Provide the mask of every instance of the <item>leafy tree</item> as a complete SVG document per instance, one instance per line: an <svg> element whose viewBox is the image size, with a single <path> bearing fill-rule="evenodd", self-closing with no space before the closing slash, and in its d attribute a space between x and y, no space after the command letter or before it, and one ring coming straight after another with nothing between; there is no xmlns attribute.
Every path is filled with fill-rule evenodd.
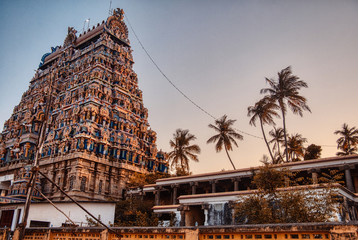
<svg viewBox="0 0 358 240"><path fill-rule="evenodd" d="M342 136L337 139L337 149L338 149L342 150L336 154L339 156L342 156L347 155L356 154L358 141L358 129L355 127L350 128L345 122L342 127L342 130L338 130L334 132L334 134Z"/></svg>
<svg viewBox="0 0 358 240"><path fill-rule="evenodd" d="M268 202L264 195L260 194L255 194L250 196L242 201L237 203L235 207L235 222L242 224L253 224L272 223L273 221L272 212L272 208L270 207Z"/></svg>
<svg viewBox="0 0 358 240"><path fill-rule="evenodd" d="M234 169L236 169L234 165L228 152L233 150L233 146L234 144L237 148L239 146L238 145L235 139L239 140L243 140L243 136L236 132L234 128L233 129L233 125L236 120L229 119L228 120L226 115L225 115L215 121L215 125L209 123L209 127L215 130L218 134L215 135L211 137L207 140L207 143L214 143L216 142L215 148L217 152L219 152L224 148L229 159Z"/></svg>
<svg viewBox="0 0 358 240"><path fill-rule="evenodd" d="M270 165L268 164L259 168L259 172L254 175L253 183L261 192L271 194L275 193L277 188L284 187L285 183L285 177L289 174L287 170L283 169L281 170L277 170Z"/></svg>
<svg viewBox="0 0 358 240"><path fill-rule="evenodd" d="M302 160L300 158L304 156L304 151L305 149L303 145L306 141L307 142L306 138L303 138L301 134L297 134L289 136L288 141L288 149L286 149L287 154L288 153L290 161L298 161Z"/></svg>
<svg viewBox="0 0 358 240"><path fill-rule="evenodd" d="M128 199L119 201L116 203L115 218L114 226L158 226L158 219L152 211L152 207L154 206L154 202L149 200L145 201L140 201L136 198L130 198Z"/></svg>
<svg viewBox="0 0 358 240"><path fill-rule="evenodd" d="M256 126L256 120L259 119L262 132L264 139L265 142L272 160L274 163L274 157L272 153L271 149L267 140L263 126L264 124L268 124L275 125L275 123L273 119L273 117L279 117L275 110L276 110L280 107L275 103L269 100L269 98L265 97L259 101L253 106L248 107L248 117L252 116L249 122L251 126L252 125Z"/></svg>
<svg viewBox="0 0 358 240"><path fill-rule="evenodd" d="M266 78L266 82L271 86L268 88L261 89L261 93L268 93L272 101L277 102L281 110L283 123L284 134L285 144L286 150L288 149L288 144L286 126L286 118L287 106L292 110L294 114L298 114L303 117L303 111L306 110L311 112L310 108L306 103L307 99L299 94L299 90L303 87L307 88L308 87L307 83L302 80L298 80L300 78L292 74L291 68L290 66L278 72L278 80ZM289 161L288 151L286 151L286 161Z"/></svg>
<svg viewBox="0 0 358 240"><path fill-rule="evenodd" d="M325 222L329 221L334 217L337 200L336 195L329 187L324 190L316 191L307 189L301 190L291 190L287 189L283 190L278 189L285 185L285 179L289 176L289 172L285 170L278 170L269 165L265 165L255 174L253 182L257 188L256 192L248 196L244 196L236 203L235 210L235 218L237 223L252 224L283 223L308 222Z"/></svg>
<svg viewBox="0 0 358 240"><path fill-rule="evenodd" d="M269 132L269 136L270 135L272 139L268 142L271 143L273 143L273 149L276 149L275 155L275 160L273 163L273 164L277 164L283 162L283 158L281 154L280 146L284 144L284 132L283 128L277 128L273 127L275 128Z"/></svg>
<svg viewBox="0 0 358 240"><path fill-rule="evenodd" d="M304 156L304 160L319 159L321 156L322 149L321 146L313 144L309 145L306 149Z"/></svg>
<svg viewBox="0 0 358 240"><path fill-rule="evenodd" d="M129 188L133 188L142 187L147 184L149 184L146 182L145 175L143 174L137 173L133 173L129 178L127 184L125 185Z"/></svg>
<svg viewBox="0 0 358 240"><path fill-rule="evenodd" d="M195 140L196 138L194 135L190 134L188 130L177 129L173 136L173 140L170 140L169 144L173 151L169 152L168 155L169 161L171 161L171 169L176 168L176 169L180 168L184 171L189 172L189 161L190 159L196 162L200 161L199 160L197 154L199 154L201 151L199 146L195 144L191 145L191 142Z"/></svg>

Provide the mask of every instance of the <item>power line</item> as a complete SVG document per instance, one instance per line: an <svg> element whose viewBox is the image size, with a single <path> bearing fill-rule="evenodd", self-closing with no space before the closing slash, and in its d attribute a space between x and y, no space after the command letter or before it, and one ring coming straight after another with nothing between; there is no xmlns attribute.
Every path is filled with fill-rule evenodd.
<svg viewBox="0 0 358 240"><path fill-rule="evenodd" d="M210 117L215 120L217 120L217 118L215 117L195 102L182 91L171 81L161 69L151 56L142 43L133 28L127 16L127 14L124 14L125 17L128 24L134 35L141 47L154 65L167 81L184 97L190 102L197 108L204 113ZM236 128L233 128L237 131L241 133L252 137L255 138L263 140L264 138L246 132ZM331 145L320 145L323 147L335 147L337 146Z"/></svg>
<svg viewBox="0 0 358 240"><path fill-rule="evenodd" d="M246 135L259 139L263 140L264 138L251 134L244 131L240 130L236 128L234 128L235 130Z"/></svg>
<svg viewBox="0 0 358 240"><path fill-rule="evenodd" d="M188 96L175 85L166 75L161 69L146 49L140 40L133 28L127 16L127 14L124 14L127 22L134 35L141 47L144 51L148 57L154 65L163 76L179 93L190 102L197 108L204 113L210 117L215 120L217 120L217 118L215 117L195 102ZM237 129L236 130L244 134L255 138L262 139L264 138L260 137L259 137L241 130Z"/></svg>
<svg viewBox="0 0 358 240"><path fill-rule="evenodd" d="M157 64L146 49L138 37L131 24L130 23L128 18L126 14L125 15L126 19L134 35L139 43L141 47L144 51L151 61L155 66L158 70L171 85L183 96L195 106L200 110L215 120L217 119L214 116L204 109L197 104L182 91L170 80Z"/></svg>

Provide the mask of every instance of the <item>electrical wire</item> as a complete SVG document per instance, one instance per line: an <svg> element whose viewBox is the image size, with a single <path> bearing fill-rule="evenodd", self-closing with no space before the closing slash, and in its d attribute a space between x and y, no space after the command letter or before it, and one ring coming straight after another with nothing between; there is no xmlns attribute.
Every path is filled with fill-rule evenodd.
<svg viewBox="0 0 358 240"><path fill-rule="evenodd" d="M217 118L215 117L195 102L182 91L171 81L161 69L146 49L140 40L133 28L128 18L127 14L124 14L124 15L129 26L138 42L148 57L157 69L170 84L185 98L201 111L210 117L215 120L217 120ZM252 137L255 138L263 140L264 138L246 132L236 128L233 128L237 131L241 133ZM320 145L323 147L335 147L337 146L331 145Z"/></svg>
<svg viewBox="0 0 358 240"><path fill-rule="evenodd" d="M131 24L130 23L128 18L126 14L125 13L125 17L135 37L139 43L141 47L154 65L167 81L184 97L200 110L215 120L218 119L201 107L190 98L173 83L166 75L161 69L151 56L142 43L138 37Z"/></svg>
<svg viewBox="0 0 358 240"><path fill-rule="evenodd" d="M154 65L157 69L170 84L185 98L197 108L204 113L210 117L215 120L217 120L217 118L215 117L207 111L202 107L200 106L195 102L188 96L175 85L166 75L161 69L146 49L140 40L133 28L128 18L127 14L124 14L129 26L138 42L143 50ZM237 130L239 132L252 137L260 139L264 139L262 137L256 136L254 135L238 129L234 129Z"/></svg>

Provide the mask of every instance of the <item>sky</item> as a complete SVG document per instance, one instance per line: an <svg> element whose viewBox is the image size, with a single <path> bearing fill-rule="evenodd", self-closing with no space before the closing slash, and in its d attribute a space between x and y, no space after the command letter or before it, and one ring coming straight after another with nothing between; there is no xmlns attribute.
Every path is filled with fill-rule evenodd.
<svg viewBox="0 0 358 240"><path fill-rule="evenodd" d="M306 82L309 87L301 90L300 94L306 97L313 113L305 112L303 118L288 112L287 127L289 133L299 133L308 140L306 146L311 143L323 146L322 157L335 157L337 136L333 133L345 123L351 126L357 126L358 74L358 1L343 1L320 0L311 1L277 0L258 1L254 0L121 0L78 0L74 1L66 0L56 1L48 0L0 1L0 97L0 130L27 89L43 54L50 52L51 46L62 45L67 33L67 26L75 27L79 33L83 31L85 19L90 19L90 27L106 19L110 8L123 8L135 32L146 49L164 73L177 87L202 108L218 119L225 114L231 119L236 119L234 127L245 137L230 154L237 168L242 168L258 166L263 155L268 153L260 127L250 126L246 110L261 98L260 89L267 87L265 77L276 78L277 72L288 66L292 66L292 72ZM198 163L189 163L193 174L233 169L224 151L216 153L214 145L205 143L215 133L207 126L215 121L187 100L166 80L149 59L130 30L129 36L133 52L134 68L139 80L139 87L143 92L144 105L149 111L149 124L157 133L157 146L164 151L170 151L169 142L177 128L187 129L198 138L195 143L202 147ZM282 119L276 119L277 127L282 127ZM266 133L273 127L265 126Z"/></svg>

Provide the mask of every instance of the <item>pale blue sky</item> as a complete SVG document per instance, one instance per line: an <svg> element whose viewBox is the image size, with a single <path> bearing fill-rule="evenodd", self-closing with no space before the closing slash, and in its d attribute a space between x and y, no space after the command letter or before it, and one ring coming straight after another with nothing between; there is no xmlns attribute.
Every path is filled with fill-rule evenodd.
<svg viewBox="0 0 358 240"><path fill-rule="evenodd" d="M261 137L260 128L248 125L247 108L261 98L259 90L265 87L264 77L275 77L279 70L291 65L294 73L307 82L310 88L302 90L313 113L305 113L303 118L289 114L287 121L288 132L302 134L311 143L323 145L323 157L334 156L336 151L336 137L333 132L345 122L352 126L357 126L358 52L358 1L333 1L325 0L305 1L269 0L265 1L163 0L112 0L112 7L122 7L142 42L165 73L176 85L202 107L216 117L226 114L231 118L237 119L236 128ZM10 117L13 107L20 101L22 93L26 90L43 54L50 51L51 46L62 45L68 26L73 26L81 33L85 19L90 18L91 26L107 18L110 1L76 0L49 1L36 0L32 1L0 1L0 73L0 130L4 121ZM185 99L162 77L149 60L130 31L130 38L135 60L134 69L138 75L140 88L143 92L145 106L149 109L149 123L158 135L157 148L169 151L169 141L176 128L188 129L198 137L197 142L202 149L199 163L190 164L194 173L232 169L224 152L216 153L213 145L207 145L206 140L214 133L206 126L214 120L201 112ZM262 155L267 153L263 140L244 135L244 139L231 155L238 168L257 166ZM282 126L279 118L276 125Z"/></svg>

